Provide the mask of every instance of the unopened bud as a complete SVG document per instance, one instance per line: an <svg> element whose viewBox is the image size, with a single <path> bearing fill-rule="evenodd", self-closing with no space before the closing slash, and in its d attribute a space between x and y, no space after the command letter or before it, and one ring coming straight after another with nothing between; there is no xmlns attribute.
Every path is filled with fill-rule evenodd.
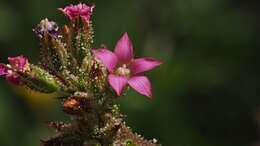
<svg viewBox="0 0 260 146"><path fill-rule="evenodd" d="M64 101L63 105L64 111L71 114L75 114L80 112L82 111L82 107L80 101L78 100L74 97L70 97L70 98Z"/></svg>

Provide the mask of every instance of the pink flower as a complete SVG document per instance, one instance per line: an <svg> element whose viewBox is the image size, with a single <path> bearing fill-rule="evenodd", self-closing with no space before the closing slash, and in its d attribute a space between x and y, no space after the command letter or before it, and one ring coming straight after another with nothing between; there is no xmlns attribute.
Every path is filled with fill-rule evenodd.
<svg viewBox="0 0 260 146"><path fill-rule="evenodd" d="M28 70L29 70L29 66L28 59L26 57L22 56L17 56L15 57L8 57L9 64L4 64L0 63L0 76L5 76L8 81L13 84L18 85L21 83L19 74L17 73L19 72L23 73Z"/></svg>
<svg viewBox="0 0 260 146"><path fill-rule="evenodd" d="M72 4L70 5L65 7L64 9L60 8L59 10L60 10L67 16L72 20L77 18L81 17L84 22L89 23L91 15L92 15L93 10L95 6L94 5L90 6L89 6L85 4L80 3L77 5L72 5Z"/></svg>
<svg viewBox="0 0 260 146"><path fill-rule="evenodd" d="M162 63L161 62L151 58L142 58L134 59L133 48L132 42L129 38L127 33L125 33L117 43L114 52L112 52L107 49L101 49L93 50L93 52L96 58L97 58L105 65L109 72L108 81L109 83L115 91L118 96L120 96L123 90L127 84L135 90L141 94L150 97L152 96L151 85L150 81L147 77L142 75L143 72L150 70L160 65Z"/></svg>
<svg viewBox="0 0 260 146"><path fill-rule="evenodd" d="M29 66L27 65L29 65L28 60L26 57L22 56L18 56L14 57L8 57L9 64L11 65L11 66L15 71L24 72L28 69Z"/></svg>

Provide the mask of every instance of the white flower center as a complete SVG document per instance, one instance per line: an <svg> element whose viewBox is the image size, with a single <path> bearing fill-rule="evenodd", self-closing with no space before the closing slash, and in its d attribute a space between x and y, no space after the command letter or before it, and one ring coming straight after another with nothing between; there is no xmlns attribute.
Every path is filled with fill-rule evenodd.
<svg viewBox="0 0 260 146"><path fill-rule="evenodd" d="M121 65L123 66L117 68L116 73L116 74L124 76L129 77L131 72L129 68L128 68L126 64Z"/></svg>

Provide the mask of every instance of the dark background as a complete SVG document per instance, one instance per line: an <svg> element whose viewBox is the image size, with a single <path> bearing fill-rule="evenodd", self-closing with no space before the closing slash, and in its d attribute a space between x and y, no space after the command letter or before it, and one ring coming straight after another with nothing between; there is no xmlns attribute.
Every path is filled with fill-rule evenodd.
<svg viewBox="0 0 260 146"><path fill-rule="evenodd" d="M116 42L126 30L132 39L134 44L136 56L150 56L162 60L164 65L146 74L152 79L154 99L150 100L132 91L125 97L121 99L121 109L127 116L126 120L133 129L147 138L157 138L159 142L166 146L257 146L259 135L260 121L259 72L259 38L260 26L259 22L260 2L251 0L127 0L94 0L86 2L96 4L93 20L95 31L95 48L104 43L112 50ZM42 95L35 96L34 92L29 92L30 97L21 96L22 92L10 86L1 77L0 84L0 146L38 146L40 138L45 138L55 133L48 129L45 122L52 120L66 119L69 118L60 111L60 106L56 100ZM41 20L46 17L63 25L66 19L57 9L71 3L77 4L77 1L61 0L0 0L0 61L5 63L8 56L23 54L29 57L31 62L36 63L39 55L37 39L31 29Z"/></svg>

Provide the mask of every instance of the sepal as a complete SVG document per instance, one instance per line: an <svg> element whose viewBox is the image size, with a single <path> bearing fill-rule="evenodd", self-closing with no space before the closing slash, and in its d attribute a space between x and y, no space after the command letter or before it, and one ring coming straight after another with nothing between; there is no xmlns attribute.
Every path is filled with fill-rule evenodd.
<svg viewBox="0 0 260 146"><path fill-rule="evenodd" d="M34 65L30 65L30 67L31 71L21 75L23 81L26 85L27 86L33 90L40 91L38 92L48 93L57 92L63 89L63 85L62 84L57 78L50 74L45 70L39 67Z"/></svg>

